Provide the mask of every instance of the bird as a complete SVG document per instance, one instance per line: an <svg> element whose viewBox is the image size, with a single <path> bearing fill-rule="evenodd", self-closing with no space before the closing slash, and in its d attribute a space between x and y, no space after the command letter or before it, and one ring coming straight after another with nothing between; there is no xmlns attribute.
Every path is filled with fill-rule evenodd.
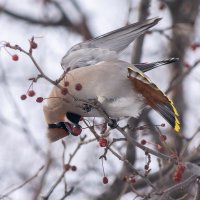
<svg viewBox="0 0 200 200"><path fill-rule="evenodd" d="M65 54L61 61L61 65L64 70L65 74L59 84L60 88L54 85L43 107L44 116L48 127L48 137L51 142L56 141L70 134L75 135L79 135L81 131L81 127L79 123L82 117L103 117L103 113L93 105L98 102L102 109L113 122L113 127L110 123L111 128L115 128L114 124L115 120L124 117L138 117L144 108L149 106L160 114L172 127L176 132L180 132L180 126L179 115L171 99L154 84L147 75L143 74L146 72L157 67L177 61L177 57L151 63L143 63L133 64L119 59L119 53L123 51L132 42L141 35L145 34L149 29L157 24L162 19L158 18L153 18L131 24L95 38L75 45Z"/></svg>

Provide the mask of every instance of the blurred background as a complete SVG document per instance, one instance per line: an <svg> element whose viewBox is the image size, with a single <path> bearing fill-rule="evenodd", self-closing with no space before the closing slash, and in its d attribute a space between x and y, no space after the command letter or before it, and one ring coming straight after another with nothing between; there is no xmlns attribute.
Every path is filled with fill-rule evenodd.
<svg viewBox="0 0 200 200"><path fill-rule="evenodd" d="M168 136L168 146L179 155L187 145L180 160L186 160L198 164L199 160L198 150L199 146L199 129L200 113L199 95L200 87L199 80L200 70L199 66L200 58L200 40L199 36L200 32L199 0L84 0L0 0L0 107L0 199L12 199L17 200L38 199L47 194L62 172L62 164L63 146L60 140L49 147L46 135L46 126L43 115L42 104L36 103L35 99L39 96L47 97L52 87L46 80L40 79L33 86L36 95L23 101L19 97L25 93L31 83L28 79L39 75L30 59L22 53L10 49L4 50L4 41L19 45L25 49L29 49L29 40L33 35L39 47L32 54L48 77L55 80L63 73L60 62L65 53L74 45L82 41L92 38L134 22L141 21L147 18L159 17L163 19L145 35L129 46L120 56L125 60L132 63L147 62L152 62L172 57L181 58L174 64L161 67L146 73L154 82L173 99L180 116L183 137L177 137L168 125L160 130ZM102 184L102 164L99 158L104 152L95 141L83 146L74 157L72 163L77 167L77 171L68 171L47 200L68 199L73 200L78 198L98 200L105 199L114 200L118 199L123 200L133 199L139 195L138 199L144 199L142 195L152 190L140 180L136 182L133 188L122 181L124 175L129 174L131 170L109 152L103 166L109 179L109 184ZM115 146L116 150L124 156L139 170L143 170L146 160L143 152L125 142ZM146 109L138 120L132 119L135 127L144 124L152 125L166 123L159 115L152 111L147 113ZM145 138L156 144L160 142L158 131L151 125L149 129L132 133L137 140ZM161 180L159 176L153 180L156 186L161 189L166 188L174 184L171 178L173 167L164 174L167 178ZM67 160L76 147L80 138L69 137L64 140L66 145L65 154ZM156 174L167 162L157 162L157 158L152 156L150 177ZM46 164L50 147L52 160L50 166L40 171L40 167ZM193 190L187 191L187 199L193 199ZM63 196L67 184L67 191L73 188L72 194ZM84 131L88 140L94 138L89 131ZM16 54L20 57L18 61L12 61L12 54ZM185 194L181 193L174 194L174 199L178 199ZM190 136L193 140L188 143ZM33 177L32 181L26 181Z"/></svg>

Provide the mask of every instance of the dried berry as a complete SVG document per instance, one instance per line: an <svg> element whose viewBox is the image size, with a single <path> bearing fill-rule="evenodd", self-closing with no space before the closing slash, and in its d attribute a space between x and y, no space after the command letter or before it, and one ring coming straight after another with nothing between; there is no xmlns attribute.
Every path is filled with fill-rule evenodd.
<svg viewBox="0 0 200 200"><path fill-rule="evenodd" d="M37 44L36 42L32 41L30 41L30 45L31 49L36 49L38 45Z"/></svg>
<svg viewBox="0 0 200 200"><path fill-rule="evenodd" d="M75 88L78 92L79 91L82 89L82 85L79 83L78 82L75 86Z"/></svg>
<svg viewBox="0 0 200 200"><path fill-rule="evenodd" d="M65 87L68 87L69 86L69 82L67 81L65 81L64 84Z"/></svg>
<svg viewBox="0 0 200 200"><path fill-rule="evenodd" d="M108 144L108 142L106 138L102 137L100 137L98 142L99 142L100 147L106 147Z"/></svg>
<svg viewBox="0 0 200 200"><path fill-rule="evenodd" d="M144 140L141 140L141 144L144 145L147 143L146 140L142 139Z"/></svg>
<svg viewBox="0 0 200 200"><path fill-rule="evenodd" d="M78 170L77 169L77 167L75 166L71 166L71 170L74 171Z"/></svg>
<svg viewBox="0 0 200 200"><path fill-rule="evenodd" d="M12 60L14 61L18 61L19 60L19 56L17 54L13 54L15 55L12 55Z"/></svg>
<svg viewBox="0 0 200 200"><path fill-rule="evenodd" d="M108 183L108 179L105 175L103 178L103 184L107 184Z"/></svg>
<svg viewBox="0 0 200 200"><path fill-rule="evenodd" d="M28 97L24 94L23 95L22 94L20 98L22 99L20 100L24 100Z"/></svg>
<svg viewBox="0 0 200 200"><path fill-rule="evenodd" d="M68 94L68 89L66 88L62 88L61 90L61 94L64 95Z"/></svg>
<svg viewBox="0 0 200 200"><path fill-rule="evenodd" d="M36 100L36 102L40 103L43 102L44 98L42 97L38 97Z"/></svg>
<svg viewBox="0 0 200 200"><path fill-rule="evenodd" d="M35 96L35 94L36 94L34 90L29 90L28 92L28 96L31 97Z"/></svg>
<svg viewBox="0 0 200 200"><path fill-rule="evenodd" d="M71 168L71 165L69 164L65 164L64 166L64 170L67 171Z"/></svg>
<svg viewBox="0 0 200 200"><path fill-rule="evenodd" d="M72 134L75 136L79 136L81 134L82 130L82 128L80 126L76 126L72 128Z"/></svg>

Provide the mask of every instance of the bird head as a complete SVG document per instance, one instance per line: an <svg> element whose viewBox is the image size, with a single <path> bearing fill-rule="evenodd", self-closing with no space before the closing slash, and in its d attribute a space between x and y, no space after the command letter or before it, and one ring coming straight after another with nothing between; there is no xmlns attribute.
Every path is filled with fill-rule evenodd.
<svg viewBox="0 0 200 200"><path fill-rule="evenodd" d="M81 116L73 113L68 112L66 113L58 106L51 107L45 104L43 108L45 119L48 125L48 129L47 133L48 139L52 142L56 141L71 134L75 136L77 136L81 134L82 130L81 126L78 124L80 120Z"/></svg>

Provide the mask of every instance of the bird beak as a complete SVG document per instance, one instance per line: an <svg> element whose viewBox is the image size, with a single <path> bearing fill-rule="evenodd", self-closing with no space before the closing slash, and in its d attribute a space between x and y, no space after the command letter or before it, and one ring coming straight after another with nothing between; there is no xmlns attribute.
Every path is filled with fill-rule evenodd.
<svg viewBox="0 0 200 200"><path fill-rule="evenodd" d="M60 139L69 135L70 134L75 135L73 136L77 136L81 134L82 130L81 126L79 125L74 125L68 122L60 122L56 124L49 124L48 128L48 132L47 135L49 139L50 142L54 142Z"/></svg>

